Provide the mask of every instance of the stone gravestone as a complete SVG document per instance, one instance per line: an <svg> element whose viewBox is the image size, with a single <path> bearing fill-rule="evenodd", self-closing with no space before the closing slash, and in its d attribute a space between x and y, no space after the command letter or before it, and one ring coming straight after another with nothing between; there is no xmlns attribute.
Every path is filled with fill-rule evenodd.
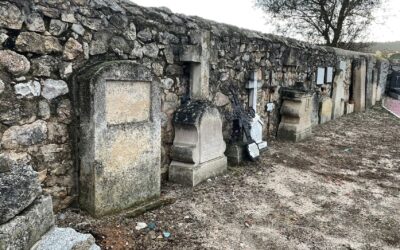
<svg viewBox="0 0 400 250"><path fill-rule="evenodd" d="M79 199L81 206L95 216L99 216L122 210L150 200L160 195L160 168L161 144L160 99L158 85L152 78L151 71L130 61L117 61L104 63L93 67L75 78L75 87L79 90L77 103L80 120L79 164L80 172L80 195Z"/></svg>
<svg viewBox="0 0 400 250"><path fill-rule="evenodd" d="M335 75L333 82L332 97L332 103L333 107L332 112L332 119L336 119L344 115L345 111L345 85L344 87L345 82L347 63L349 62L345 61L340 61L338 68L338 70L336 70Z"/></svg>
<svg viewBox="0 0 400 250"><path fill-rule="evenodd" d="M259 149L259 150L266 149L267 147L267 142L263 141L263 126L264 124L260 117L257 113L257 98L258 92L257 94L258 86L258 73L259 72L255 71L251 74L251 79L250 81L246 86L247 89L249 89L249 106L254 110L255 114L255 116L252 121L250 131L250 135L251 137L257 145Z"/></svg>
<svg viewBox="0 0 400 250"><path fill-rule="evenodd" d="M366 105L366 63L365 59L360 59L353 61L353 91L354 107L354 111L357 112L365 111Z"/></svg>
<svg viewBox="0 0 400 250"><path fill-rule="evenodd" d="M278 138L280 139L294 141L299 141L308 137L311 136L311 110L312 112L311 101L312 93L306 90L299 87L292 88L282 88L281 92L283 103L281 109L282 120L281 121L278 128Z"/></svg>
<svg viewBox="0 0 400 250"><path fill-rule="evenodd" d="M210 32L207 31L196 34L192 34L192 38L199 41L198 45L183 46L181 50L180 59L183 62L190 63L190 100L179 107L175 114L174 120L175 136L171 154L172 161L169 170L169 180L175 182L190 186L194 186L207 179L219 175L227 170L227 160L224 153L226 147L222 133L222 120L219 112L217 108L207 101L209 94Z"/></svg>
<svg viewBox="0 0 400 250"><path fill-rule="evenodd" d="M174 120L175 132L175 136L171 154L172 161L169 170L169 180L175 182L186 185L194 186L211 177L221 174L227 170L227 159L224 154L226 147L222 133L222 121L218 109L206 101L190 101L180 107L175 114Z"/></svg>

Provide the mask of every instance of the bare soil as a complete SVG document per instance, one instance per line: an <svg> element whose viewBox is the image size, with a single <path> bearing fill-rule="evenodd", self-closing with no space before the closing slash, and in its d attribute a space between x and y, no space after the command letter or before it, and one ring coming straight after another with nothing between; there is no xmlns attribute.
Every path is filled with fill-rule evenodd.
<svg viewBox="0 0 400 250"><path fill-rule="evenodd" d="M69 209L59 214L57 220L58 226L71 226L79 231L92 233L102 249L400 249L400 120L379 107L366 112L349 115L317 127L313 131L313 137L299 143L291 143L271 141L269 150L264 153L258 162L247 162L241 166L230 168L226 175L208 181L192 189L169 183L162 184L162 194L178 198L175 203L132 219L120 215L94 219L83 212L75 209ZM155 223L155 230L135 230L136 222ZM171 232L171 238L163 238L162 231Z"/></svg>

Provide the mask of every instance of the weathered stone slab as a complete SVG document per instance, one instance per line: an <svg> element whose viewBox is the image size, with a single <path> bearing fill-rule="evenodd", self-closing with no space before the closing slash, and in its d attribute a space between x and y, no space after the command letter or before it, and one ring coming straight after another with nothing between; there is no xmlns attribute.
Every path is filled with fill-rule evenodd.
<svg viewBox="0 0 400 250"><path fill-rule="evenodd" d="M7 223L0 225L0 250L17 249L30 249L54 224L54 218L51 196L42 196L35 200L34 203L23 212L15 217Z"/></svg>
<svg viewBox="0 0 400 250"><path fill-rule="evenodd" d="M344 115L345 111L345 101L346 97L345 92L345 86L346 72L347 68L350 63L349 61L340 61L340 62L336 70L334 79L333 83L332 98L333 109L332 110L332 119L336 119Z"/></svg>
<svg viewBox="0 0 400 250"><path fill-rule="evenodd" d="M330 98L323 98L320 103L319 119L319 123L322 124L323 124L331 120L332 118L332 99Z"/></svg>
<svg viewBox="0 0 400 250"><path fill-rule="evenodd" d="M353 85L354 101L354 111L359 112L365 111L366 105L366 73L366 63L365 59L358 59L360 60L353 61L353 77L354 81Z"/></svg>
<svg viewBox="0 0 400 250"><path fill-rule="evenodd" d="M24 161L23 157L21 160L10 158L14 156L1 154L0 158L3 158L3 163L7 164L11 171L2 173L0 173L0 224L4 223L13 218L32 203L41 193L41 189L37 174L30 165L25 165L21 166L18 162Z"/></svg>
<svg viewBox="0 0 400 250"><path fill-rule="evenodd" d="M82 143L80 147L82 152L80 165L81 171L80 181L81 185L80 204L94 216L98 216L119 211L142 203L159 196L160 192L161 130L161 106L159 94L159 83L153 81L150 70L129 61L117 61L99 65L82 74L77 81L85 91L80 91L81 127L81 135Z"/></svg>
<svg viewBox="0 0 400 250"><path fill-rule="evenodd" d="M100 247L96 245L94 237L90 234L83 234L78 232L71 228L58 228L58 227L51 230L40 239L30 250L100 250Z"/></svg>
<svg viewBox="0 0 400 250"><path fill-rule="evenodd" d="M190 186L194 186L207 179L221 174L227 170L227 160L224 154L226 147L222 134L222 121L218 109L206 101L190 101L179 108L176 113L174 118L175 136L171 154L172 160L169 170L169 180L175 182Z"/></svg>

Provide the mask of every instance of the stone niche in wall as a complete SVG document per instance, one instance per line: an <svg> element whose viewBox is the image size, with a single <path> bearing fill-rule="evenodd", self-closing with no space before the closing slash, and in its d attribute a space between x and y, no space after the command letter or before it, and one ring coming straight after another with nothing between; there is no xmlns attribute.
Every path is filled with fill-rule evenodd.
<svg viewBox="0 0 400 250"><path fill-rule="evenodd" d="M152 78L151 72L146 68L129 61L109 62L94 66L75 78L75 88L74 92L77 117L80 133L80 141L76 140L78 151L77 167L79 168L80 193L79 200L81 206L95 216L99 216L119 211L150 200L160 195L160 168L161 144L160 99L158 85Z"/></svg>

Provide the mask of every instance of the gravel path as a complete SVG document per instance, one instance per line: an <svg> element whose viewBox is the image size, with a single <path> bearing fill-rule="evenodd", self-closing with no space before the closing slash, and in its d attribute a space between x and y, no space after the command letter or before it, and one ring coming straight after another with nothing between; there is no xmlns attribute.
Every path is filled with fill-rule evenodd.
<svg viewBox="0 0 400 250"><path fill-rule="evenodd" d="M176 197L177 201L173 204L132 219L121 215L97 219L93 219L78 210L70 209L58 215L57 223L61 226L71 226L82 232L91 232L103 249L400 249L400 120L377 106L368 112L353 114L325 124L314 129L312 138L296 144L274 141L270 141L270 149L264 153L260 161L231 168L226 175L208 181L192 189L168 183L163 184L163 195ZM155 223L155 230L135 230L136 222ZM161 234L165 231L171 232L171 237L166 239Z"/></svg>

